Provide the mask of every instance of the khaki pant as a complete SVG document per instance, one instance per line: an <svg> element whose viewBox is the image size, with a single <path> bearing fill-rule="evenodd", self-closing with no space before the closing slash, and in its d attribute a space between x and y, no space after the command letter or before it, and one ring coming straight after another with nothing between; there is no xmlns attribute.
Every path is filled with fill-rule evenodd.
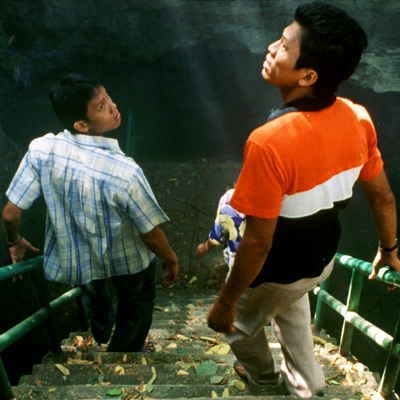
<svg viewBox="0 0 400 400"><path fill-rule="evenodd" d="M333 268L334 259L325 268L320 277L309 279L304 279L290 284L264 283L254 288L248 288L237 303L237 317L234 325L237 329L236 333L226 336L234 354L246 370L250 383L250 389L255 395L260 385L271 384L279 384L281 375L283 382L290 393L305 398L315 395L323 395L325 384L323 371L315 359L312 333L310 327L311 320L308 293L329 276ZM263 327L270 323L281 346L284 357L279 374L269 347Z"/></svg>

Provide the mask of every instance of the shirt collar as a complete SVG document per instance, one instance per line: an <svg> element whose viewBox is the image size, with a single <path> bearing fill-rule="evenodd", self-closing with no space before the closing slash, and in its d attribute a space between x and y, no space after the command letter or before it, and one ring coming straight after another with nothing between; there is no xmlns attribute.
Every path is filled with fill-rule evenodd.
<svg viewBox="0 0 400 400"><path fill-rule="evenodd" d="M116 151L122 153L117 140L115 139L100 136L96 136L81 134L73 134L66 129L59 134L63 136L69 141L75 143L79 145L89 147L93 147L105 149Z"/></svg>
<svg viewBox="0 0 400 400"><path fill-rule="evenodd" d="M336 96L333 94L326 97L304 97L297 99L285 104L285 105L271 113L268 119L270 121L290 112L306 112L319 111L323 109L331 106L336 100Z"/></svg>

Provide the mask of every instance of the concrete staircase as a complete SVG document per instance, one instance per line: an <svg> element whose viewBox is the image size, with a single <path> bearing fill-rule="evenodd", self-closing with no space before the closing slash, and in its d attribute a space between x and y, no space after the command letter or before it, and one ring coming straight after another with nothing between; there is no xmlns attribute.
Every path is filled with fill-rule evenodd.
<svg viewBox="0 0 400 400"><path fill-rule="evenodd" d="M206 326L206 316L218 292L189 293L182 291L173 291L161 288L157 299L152 327L149 339L155 344L155 353L106 353L106 346L97 346L88 333L71 333L69 338L62 342L62 355L47 354L40 365L35 365L31 374L21 378L18 386L13 388L17 399L66 399L70 400L103 399L202 399L214 397L234 398L238 400L265 399L273 400L295 398L284 394L284 386L267 386L258 397L251 396L247 388L233 370L234 357L225 341L224 336L216 333ZM334 340L322 332L315 336L315 353L325 372L327 387L325 399L353 399L370 398L377 390L379 377L354 360L353 362L338 355ZM279 365L281 358L280 348L269 327L266 327L274 355Z"/></svg>

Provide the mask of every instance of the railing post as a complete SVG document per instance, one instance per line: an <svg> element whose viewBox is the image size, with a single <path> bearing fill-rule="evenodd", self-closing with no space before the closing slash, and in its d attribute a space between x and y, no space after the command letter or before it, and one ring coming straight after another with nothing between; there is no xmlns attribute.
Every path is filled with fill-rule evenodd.
<svg viewBox="0 0 400 400"><path fill-rule="evenodd" d="M0 399L5 400L14 399L15 397L12 390L7 374L5 370L4 365L0 356Z"/></svg>
<svg viewBox="0 0 400 400"><path fill-rule="evenodd" d="M398 357L393 353L393 348L399 343L400 339L400 316L397 321L392 343L385 367L380 384L379 389L379 393L382 397L387 398L394 397L394 389L400 369L400 361Z"/></svg>
<svg viewBox="0 0 400 400"><path fill-rule="evenodd" d="M314 330L318 331L322 329L325 308L325 304L321 298L318 293L317 300L316 309L314 317ZM329 281L329 277L319 285L319 290L323 290L327 291L329 286Z"/></svg>
<svg viewBox="0 0 400 400"><path fill-rule="evenodd" d="M353 270L348 294L347 305L347 311L357 312L359 304L361 293L364 275L356 270ZM340 342L339 351L340 355L346 356L350 354L350 349L354 330L354 326L345 320L343 324Z"/></svg>
<svg viewBox="0 0 400 400"><path fill-rule="evenodd" d="M42 267L30 272L35 287L37 296L39 301L40 307L44 308L48 310L49 316L44 322L49 339L51 351L54 353L61 353L61 342L59 338L58 332L54 322L53 312L50 305L47 292L45 285Z"/></svg>

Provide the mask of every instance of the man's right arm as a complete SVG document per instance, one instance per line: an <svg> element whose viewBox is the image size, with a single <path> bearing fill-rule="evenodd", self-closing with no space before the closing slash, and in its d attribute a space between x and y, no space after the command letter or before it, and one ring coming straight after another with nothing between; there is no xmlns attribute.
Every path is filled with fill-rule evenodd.
<svg viewBox="0 0 400 400"><path fill-rule="evenodd" d="M278 218L268 219L263 219L250 216L246 216L246 228L242 239L238 247L232 271L219 296L215 302L208 316L208 324L214 331L225 333L233 333L235 329L232 325L236 314L236 303L258 274L262 268L272 245L272 240Z"/></svg>
<svg viewBox="0 0 400 400"><path fill-rule="evenodd" d="M161 229L157 226L145 234L140 235L140 239L143 241L147 248L163 260L163 269L167 267L170 270L163 282L164 285L168 285L172 283L176 280L178 273L179 268L177 256L170 246L166 237Z"/></svg>
<svg viewBox="0 0 400 400"><path fill-rule="evenodd" d="M397 235L397 227L396 204L394 196L390 188L388 180L384 171L383 171L375 178L368 181L358 181L366 196L370 206L375 226L377 230L381 246L385 248L395 247ZM373 262L374 269L369 278L372 279L376 277L378 270L382 267L387 266L396 271L400 272L400 261L398 257L398 250L397 248L390 252L382 250L380 247Z"/></svg>

